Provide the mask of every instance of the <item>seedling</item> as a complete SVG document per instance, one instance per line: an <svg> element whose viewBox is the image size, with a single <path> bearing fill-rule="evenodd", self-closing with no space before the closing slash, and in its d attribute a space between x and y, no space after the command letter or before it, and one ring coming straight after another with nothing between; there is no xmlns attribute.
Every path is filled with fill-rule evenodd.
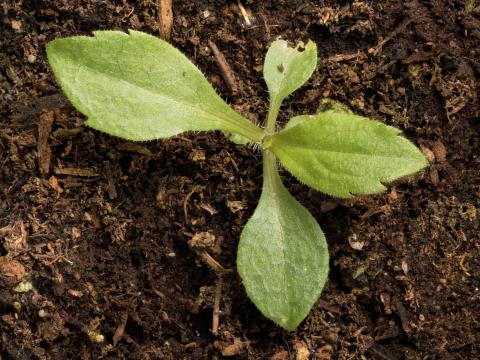
<svg viewBox="0 0 480 360"><path fill-rule="evenodd" d="M270 97L269 110L264 129L260 128L233 110L219 97L200 71L181 53L165 41L141 32L96 31L93 37L79 36L54 40L47 45L48 59L58 82L74 106L88 118L86 124L93 128L127 140L144 141L170 137L184 132L219 130L232 135L236 143L257 143L263 153L263 189L257 208L243 230L238 247L237 267L249 297L265 316L287 330L294 330L306 316L322 291L328 275L328 251L325 236L316 220L285 188L278 173L277 162L302 182L324 193L341 198L348 198L355 194L374 194L385 190L385 183L415 172L427 166L427 161L418 149L394 128L375 121L343 111L326 111L311 115L302 115L290 119L284 128L278 132L276 121L283 100L306 82L315 70L317 62L316 45L312 42L292 48L283 40L274 41L267 52L263 70Z"/></svg>

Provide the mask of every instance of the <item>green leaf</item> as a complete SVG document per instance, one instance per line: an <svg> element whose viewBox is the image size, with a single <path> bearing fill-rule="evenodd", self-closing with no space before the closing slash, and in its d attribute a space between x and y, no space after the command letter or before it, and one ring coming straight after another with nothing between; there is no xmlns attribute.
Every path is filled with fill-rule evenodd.
<svg viewBox="0 0 480 360"><path fill-rule="evenodd" d="M289 194L283 185L276 169L276 161L273 155L267 151L264 160L264 175L263 190L258 206L242 232L238 249L237 266L248 295L260 311L268 318L289 331L295 329L306 316L322 291L328 275L328 251L325 237L317 222L309 212Z"/></svg>
<svg viewBox="0 0 480 360"><path fill-rule="evenodd" d="M251 122L235 112L219 97L200 71L180 52L165 41L147 34L131 30L128 34L116 31L94 31L94 37L79 36L55 40L47 45L48 59L55 75L62 88L75 107L88 117L87 125L110 134L127 139L143 141L168 137L187 131L223 130L238 134L256 142L261 139L262 131Z"/></svg>
<svg viewBox="0 0 480 360"><path fill-rule="evenodd" d="M346 105L339 102L335 100L328 98L323 98L319 100L319 105L317 109L316 113L320 113L325 112L330 110L339 113L344 113L353 114L352 110Z"/></svg>
<svg viewBox="0 0 480 360"><path fill-rule="evenodd" d="M310 40L301 52L298 50L304 47L302 42L295 48L289 47L287 42L283 40L276 40L270 47L267 52L264 64L264 75L270 95L270 99L280 104L282 100L303 85L311 76L316 68L317 60L317 55L316 44Z"/></svg>
<svg viewBox="0 0 480 360"><path fill-rule="evenodd" d="M353 113L349 107L339 102L329 98L324 98L319 101L319 105L317 109L317 114L331 110L338 113L342 113L353 114ZM309 116L297 116L290 119L285 126L284 129L287 129L309 120Z"/></svg>
<svg viewBox="0 0 480 360"><path fill-rule="evenodd" d="M302 51L298 51L305 45L301 43L295 48L289 47L287 42L283 40L276 40L270 47L266 55L264 66L264 75L270 96L270 101L269 118L267 121L267 128L269 132L273 133L277 116L282 102L289 95L299 88L310 78L316 67L317 61L317 55L316 44L310 40Z"/></svg>
<svg viewBox="0 0 480 360"><path fill-rule="evenodd" d="M337 101L328 98L324 98L319 101L319 104L317 110L317 114L330 110L337 113L342 113L353 114L352 110L347 106ZM296 126L302 122L310 120L310 116L295 116L289 120L285 125L284 129L289 129L292 127Z"/></svg>
<svg viewBox="0 0 480 360"><path fill-rule="evenodd" d="M284 167L300 180L310 186L323 192L341 198L347 198L355 194L373 194L385 190L384 182L390 182L401 177L418 171L427 166L428 162L419 150L410 142L400 135L401 131L393 127L387 126L379 122L351 114L329 111L311 116L305 115L294 121L297 125L288 128L279 133L266 138L263 143L264 148L269 149L279 158Z"/></svg>
<svg viewBox="0 0 480 360"><path fill-rule="evenodd" d="M232 132L224 132L224 136L232 142L238 145L245 145L249 143L250 141L250 139Z"/></svg>

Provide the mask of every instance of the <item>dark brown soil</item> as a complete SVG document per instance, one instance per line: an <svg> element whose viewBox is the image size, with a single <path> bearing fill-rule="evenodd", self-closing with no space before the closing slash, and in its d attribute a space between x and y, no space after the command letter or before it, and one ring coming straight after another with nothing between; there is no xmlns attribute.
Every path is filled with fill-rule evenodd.
<svg viewBox="0 0 480 360"><path fill-rule="evenodd" d="M289 334L262 317L246 296L236 271L224 277L220 306L220 327L217 337L211 333L213 299L218 281L217 275L187 243L194 236L214 235L221 246L209 254L225 268L235 269L236 246L241 229L255 208L261 185L260 155L256 149L235 146L218 133L186 135L163 141L135 145L83 127L83 117L70 106L53 79L45 58L45 44L54 38L87 33L97 29L137 29L158 35L156 1L84 0L4 0L0 9L0 338L0 359L217 359L229 353L241 359L480 359L480 125L477 93L480 69L480 9L478 1L443 0L325 1L243 0L254 21L248 27L233 1L174 1L174 24L171 42L189 56L208 76L220 94L238 110L256 122L263 121L268 100L260 69L269 43L279 36L290 41L311 38L319 45L319 66L310 83L286 101L281 117L283 122L293 115L314 112L323 96L343 102L356 112L401 128L431 159L431 167L421 174L392 185L385 194L340 202L308 189L285 174L287 187L318 219L328 238L331 255L331 277L318 303L298 330ZM235 73L239 91L232 96L208 47L208 39L215 41Z"/></svg>

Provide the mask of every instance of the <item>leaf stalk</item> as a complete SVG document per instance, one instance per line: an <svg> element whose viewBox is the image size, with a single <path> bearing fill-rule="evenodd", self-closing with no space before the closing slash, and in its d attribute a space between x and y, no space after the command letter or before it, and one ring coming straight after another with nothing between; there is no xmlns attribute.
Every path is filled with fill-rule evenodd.
<svg viewBox="0 0 480 360"><path fill-rule="evenodd" d="M276 129L276 123L278 116L281 103L277 98L272 98L270 99L269 108L266 124L265 131L267 135L272 135L275 133Z"/></svg>

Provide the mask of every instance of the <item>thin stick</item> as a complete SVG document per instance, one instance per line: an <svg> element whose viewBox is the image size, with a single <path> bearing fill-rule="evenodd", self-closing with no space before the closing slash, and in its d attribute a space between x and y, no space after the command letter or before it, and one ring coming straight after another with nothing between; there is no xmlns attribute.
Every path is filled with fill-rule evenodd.
<svg viewBox="0 0 480 360"><path fill-rule="evenodd" d="M252 25L251 24L250 18L249 18L247 13L243 5L240 0L237 0L238 6L243 17L244 17L245 23L248 26Z"/></svg>
<svg viewBox="0 0 480 360"><path fill-rule="evenodd" d="M46 110L42 111L38 125L38 139L37 148L39 167L40 173L44 175L48 174L50 170L51 156L51 150L48 141L51 131L54 120L55 119L53 110Z"/></svg>
<svg viewBox="0 0 480 360"><path fill-rule="evenodd" d="M203 250L204 251L199 251L198 253L204 262L213 270L218 274L223 274L230 271L226 269L211 256L208 252Z"/></svg>
<svg viewBox="0 0 480 360"><path fill-rule="evenodd" d="M365 56L365 54L358 52L357 53L351 54L339 54L331 56L327 58L327 61L340 62L344 61L357 60L360 58L364 58Z"/></svg>
<svg viewBox="0 0 480 360"><path fill-rule="evenodd" d="M197 190L198 189L194 186L192 190L186 196L183 202L184 220L184 221L187 225L188 221L188 202L190 198Z"/></svg>
<svg viewBox="0 0 480 360"><path fill-rule="evenodd" d="M165 40L170 39L172 28L173 23L172 0L158 0L158 10L157 12L158 16L159 28L160 36Z"/></svg>
<svg viewBox="0 0 480 360"><path fill-rule="evenodd" d="M213 312L212 323L212 333L216 336L218 333L219 321L219 317L221 313L220 308L220 303L222 291L223 284L223 280L222 276L219 276L217 283L215 295Z"/></svg>
<svg viewBox="0 0 480 360"><path fill-rule="evenodd" d="M236 94L238 89L235 77L232 70L223 53L219 50L217 46L213 41L209 40L208 44L214 55L215 60L217 64L228 87L233 94Z"/></svg>

